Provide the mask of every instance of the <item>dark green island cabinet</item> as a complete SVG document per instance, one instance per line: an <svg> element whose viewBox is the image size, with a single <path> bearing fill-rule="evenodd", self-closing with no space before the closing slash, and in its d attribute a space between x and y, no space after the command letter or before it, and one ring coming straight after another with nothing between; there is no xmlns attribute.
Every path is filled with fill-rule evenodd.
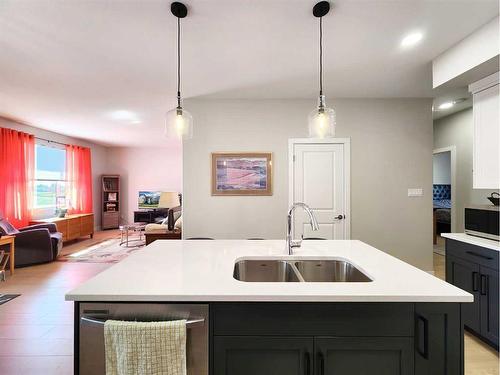
<svg viewBox="0 0 500 375"><path fill-rule="evenodd" d="M497 349L499 344L499 255L498 251L451 239L446 239L446 281L474 295L474 303L462 304L462 321L466 328Z"/></svg>
<svg viewBox="0 0 500 375"><path fill-rule="evenodd" d="M463 332L460 313L461 303L407 303L321 302L317 303L223 302L210 304L211 325L210 329L211 375L458 375L463 374Z"/></svg>

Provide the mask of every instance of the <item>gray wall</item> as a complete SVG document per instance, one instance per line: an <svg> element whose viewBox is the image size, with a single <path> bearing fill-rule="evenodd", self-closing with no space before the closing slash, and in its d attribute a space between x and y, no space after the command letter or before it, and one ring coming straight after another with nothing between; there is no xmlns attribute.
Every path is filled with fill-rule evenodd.
<svg viewBox="0 0 500 375"><path fill-rule="evenodd" d="M79 139L70 137L24 124L2 117L0 117L0 127L9 128L35 135L35 136L54 141L68 144L72 144L91 148L92 164L93 186L93 198L94 220L95 218L94 226L99 229L101 222L101 188L100 175L106 173L107 159L107 151L106 147Z"/></svg>
<svg viewBox="0 0 500 375"><path fill-rule="evenodd" d="M194 138L183 143L184 236L208 236L220 239L231 238L263 237L269 239L283 239L285 231L285 219L288 202L288 139L307 136L307 115L314 108L315 100L186 100L185 105L194 115ZM330 101L337 111L337 137L351 137L351 209L352 223L351 238L361 240L426 270L432 270L432 130L431 101L426 99L342 99ZM217 151L273 151L274 193L271 197L215 197L210 195L210 153ZM424 188L424 197L407 198L407 188Z"/></svg>
<svg viewBox="0 0 500 375"><path fill-rule="evenodd" d="M442 184L451 185L451 151L441 152L433 155L433 184Z"/></svg>
<svg viewBox="0 0 500 375"><path fill-rule="evenodd" d="M182 192L182 155L180 141L178 145L165 148L149 147L112 147L108 149L108 169L114 173L120 175L121 197L121 223L130 223L134 221L134 211L138 210L138 193L140 190L149 191L173 191Z"/></svg>
<svg viewBox="0 0 500 375"><path fill-rule="evenodd" d="M471 108L465 110L440 119L434 122L434 148L436 149L456 145L456 200L455 204L456 210L456 232L464 232L464 207L471 204L492 204L485 198L496 190L472 189L473 148L473 112Z"/></svg>

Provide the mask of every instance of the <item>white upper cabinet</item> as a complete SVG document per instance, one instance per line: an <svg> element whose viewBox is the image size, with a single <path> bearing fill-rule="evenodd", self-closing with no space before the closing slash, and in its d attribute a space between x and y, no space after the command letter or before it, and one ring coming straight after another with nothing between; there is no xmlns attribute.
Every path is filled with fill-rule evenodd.
<svg viewBox="0 0 500 375"><path fill-rule="evenodd" d="M473 156L473 189L498 189L500 185L500 158L499 151L500 143L499 139L500 135L499 86L499 73L496 73L470 85L469 90L473 95L473 119L474 123Z"/></svg>

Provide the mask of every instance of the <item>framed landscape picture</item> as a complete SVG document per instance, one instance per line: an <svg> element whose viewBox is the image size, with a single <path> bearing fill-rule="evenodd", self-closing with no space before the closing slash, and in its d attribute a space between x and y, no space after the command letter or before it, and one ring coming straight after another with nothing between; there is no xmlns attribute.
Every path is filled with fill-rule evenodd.
<svg viewBox="0 0 500 375"><path fill-rule="evenodd" d="M218 153L212 153L212 195L272 195L272 153L237 153L222 152Z"/></svg>

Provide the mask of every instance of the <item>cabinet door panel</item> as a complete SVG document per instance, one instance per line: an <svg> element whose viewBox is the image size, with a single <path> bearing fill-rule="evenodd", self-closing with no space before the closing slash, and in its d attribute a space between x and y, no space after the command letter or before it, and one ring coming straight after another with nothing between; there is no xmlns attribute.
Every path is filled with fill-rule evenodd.
<svg viewBox="0 0 500 375"><path fill-rule="evenodd" d="M446 269L446 280L450 283L474 295L474 303L462 303L462 322L469 328L477 332L480 332L480 295L479 291L480 273L479 266L476 264L454 256L447 255L446 260L447 264Z"/></svg>
<svg viewBox="0 0 500 375"><path fill-rule="evenodd" d="M495 270L485 267L481 267L481 287L480 285L481 293L481 335L498 346L499 342L499 272Z"/></svg>
<svg viewBox="0 0 500 375"><path fill-rule="evenodd" d="M417 303L415 307L416 316L415 345L415 375L463 375L463 326L460 319L461 311L460 304L456 303Z"/></svg>
<svg viewBox="0 0 500 375"><path fill-rule="evenodd" d="M414 373L413 356L413 338L377 337L358 337L354 338L340 337L332 338L315 338L315 374L329 375L411 375Z"/></svg>
<svg viewBox="0 0 500 375"><path fill-rule="evenodd" d="M277 337L235 336L216 336L214 339L214 375L312 375L313 338Z"/></svg>
<svg viewBox="0 0 500 375"><path fill-rule="evenodd" d="M81 219L81 231L80 236L88 235L92 234L94 231L94 219L93 215L89 215L87 216L82 216Z"/></svg>
<svg viewBox="0 0 500 375"><path fill-rule="evenodd" d="M499 149L499 130L498 121L500 109L499 104L499 84L493 86L473 94L473 116L474 120L473 155L473 189L498 189L498 182L500 178L499 171L498 151Z"/></svg>

